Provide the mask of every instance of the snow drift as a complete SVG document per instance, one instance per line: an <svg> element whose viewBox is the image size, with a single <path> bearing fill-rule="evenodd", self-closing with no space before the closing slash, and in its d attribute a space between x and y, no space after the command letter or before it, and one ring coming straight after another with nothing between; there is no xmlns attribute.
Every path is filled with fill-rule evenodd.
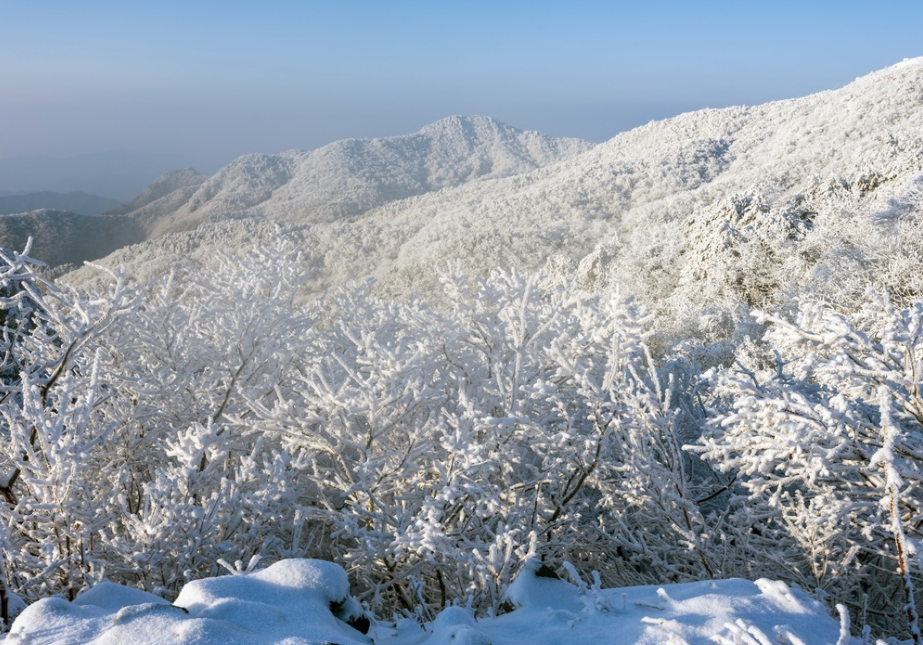
<svg viewBox="0 0 923 645"><path fill-rule="evenodd" d="M331 609L343 617L343 606L350 602L345 572L332 563L310 560L284 560L258 572L207 579L188 584L174 603L110 583L100 583L70 603L57 597L39 601L21 613L4 642L8 645L101 645L131 643L135 645L296 645L333 642L343 645L500 645L569 645L576 643L623 645L771 643L848 645L850 639L839 640L839 626L816 601L778 582L731 580L620 589L581 588L562 580L537 577L526 570L510 593L518 608L500 617L475 619L467 608L451 607L442 611L431 624L376 621L367 636L344 623Z"/></svg>

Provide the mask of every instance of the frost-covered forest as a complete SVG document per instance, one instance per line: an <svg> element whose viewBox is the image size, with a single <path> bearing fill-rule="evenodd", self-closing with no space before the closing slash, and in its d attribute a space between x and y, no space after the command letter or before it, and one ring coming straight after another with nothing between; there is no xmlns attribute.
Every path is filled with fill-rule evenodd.
<svg viewBox="0 0 923 645"><path fill-rule="evenodd" d="M483 612L501 612L508 587L524 562L537 556L553 568L569 563L587 579L596 570L607 587L734 577L788 580L849 608L856 620L882 633L907 633L906 604L921 573L913 555L922 536L921 509L923 305L896 306L882 293L846 312L805 300L793 316L759 315L733 362L706 372L683 351L655 352L658 325L631 297L593 294L538 274L494 273L484 281L443 275L448 307L380 300L356 283L299 305L299 285L306 279L294 248L280 240L179 285L167 278L141 287L118 283L101 296L39 283L24 256L4 254L4 426L9 440L3 456L4 564L9 590L30 601L56 592L69 596L106 577L171 598L192 579L218 574L220 560L311 556L346 565L361 601L378 613L419 612L425 619L460 598Z"/></svg>
<svg viewBox="0 0 923 645"><path fill-rule="evenodd" d="M252 559L318 558L344 566L356 599L378 616L407 615L431 622L444 607L460 603L485 616L510 611L510 586L530 561L603 588L734 578L772 578L798 587L851 618L853 634L919 639L923 540L923 152L909 125L923 108L920 60L888 71L915 102L890 144L873 131L846 164L854 174L802 177L777 171L772 184L712 186L709 171L667 197L659 191L636 218L661 205L672 213L646 229L636 222L605 242L573 242L588 253L578 259L548 253L524 269L512 261L472 272L470 252L488 248L486 267L505 238L468 247L439 235L435 243L466 249L440 271L408 273L394 264L390 282L332 280L331 259L283 223L262 223L257 242L241 243L253 229L235 219L203 229L202 238L239 227L235 249L143 279L99 266L94 281L44 281L26 247L0 253L2 334L0 590L5 614L54 593L71 599L92 584L109 579L172 600L186 584ZM480 182L459 197L520 182L532 187L578 162L566 159L553 170ZM384 208L409 209L458 194L449 189ZM722 145L715 145L687 169L723 163ZM197 232L164 237L161 251ZM656 238L671 223L680 233ZM603 230L602 219L581 231Z"/></svg>

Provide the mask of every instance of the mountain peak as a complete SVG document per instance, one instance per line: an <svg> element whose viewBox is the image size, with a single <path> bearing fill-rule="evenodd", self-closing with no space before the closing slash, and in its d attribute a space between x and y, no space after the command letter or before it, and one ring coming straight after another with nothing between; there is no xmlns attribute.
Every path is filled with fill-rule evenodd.
<svg viewBox="0 0 923 645"><path fill-rule="evenodd" d="M488 131L504 131L512 133L518 133L523 131L490 117L475 115L476 116L453 115L428 124L421 129L418 134L437 135L450 131L466 130L483 132Z"/></svg>
<svg viewBox="0 0 923 645"><path fill-rule="evenodd" d="M893 69L905 68L915 66L919 66L923 65L923 56L920 57L906 58L890 67Z"/></svg>
<svg viewBox="0 0 923 645"><path fill-rule="evenodd" d="M331 221L360 214L383 204L471 182L520 174L580 154L594 145L578 139L558 139L520 130L488 117L455 115L428 125L415 134L373 139L349 139L335 142L313 151L290 151L275 155L250 154L239 157L209 178L184 178L180 189L195 184L195 192L183 191L184 203L170 212L163 211L156 221L147 217L153 235L195 228L205 221L251 218L288 221L298 223Z"/></svg>

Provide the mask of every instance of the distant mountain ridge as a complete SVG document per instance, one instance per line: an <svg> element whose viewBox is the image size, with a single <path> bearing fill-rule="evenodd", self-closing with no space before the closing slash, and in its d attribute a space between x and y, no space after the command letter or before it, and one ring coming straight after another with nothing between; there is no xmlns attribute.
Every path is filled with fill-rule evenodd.
<svg viewBox="0 0 923 645"><path fill-rule="evenodd" d="M455 116L436 122L411 135L364 140L354 139L339 141L312 151L290 151L276 155L253 154L240 157L211 177L204 179L193 193L189 189L195 184L192 176L175 191L143 205L148 210L138 214L153 237L171 232L193 229L204 222L251 217L298 223L329 222L359 214L386 203L479 180L516 175L588 150L592 143L574 139L557 139L517 129L488 118Z"/></svg>
<svg viewBox="0 0 923 645"><path fill-rule="evenodd" d="M139 193L153 179L171 169L191 165L189 160L181 155L149 153L126 150L115 150L61 158L40 156L0 159L0 190L15 194L45 191L62 192L80 191L126 201Z"/></svg>
<svg viewBox="0 0 923 645"><path fill-rule="evenodd" d="M64 211L68 211L87 216L101 214L121 206L123 202L116 200L96 195L91 195L78 191L73 191L65 194L48 191L41 191L20 195L0 195L0 215L22 213L39 209L50 209Z"/></svg>
<svg viewBox="0 0 923 645"><path fill-rule="evenodd" d="M48 237L56 218L63 229L83 240L78 244L51 236L35 247L50 264L81 262L102 257L120 246L135 244L160 236L194 230L204 223L244 220L301 224L329 222L361 214L385 203L470 182L518 174L590 149L591 143L574 139L557 139L517 129L485 117L451 117L427 126L416 134L376 139L339 141L312 151L293 150L276 155L254 154L242 156L209 178L190 168L162 174L132 201L109 211L107 222L88 222L53 209L21 216L4 224L0 245L17 246L31 233L35 237Z"/></svg>

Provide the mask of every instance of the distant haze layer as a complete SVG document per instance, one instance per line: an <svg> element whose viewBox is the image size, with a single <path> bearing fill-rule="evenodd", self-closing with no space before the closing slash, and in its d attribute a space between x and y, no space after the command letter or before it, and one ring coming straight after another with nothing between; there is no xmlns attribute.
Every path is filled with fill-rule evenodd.
<svg viewBox="0 0 923 645"><path fill-rule="evenodd" d="M98 215L122 205L121 201L84 193L79 191L63 193L44 191L21 194L0 194L0 215L23 213L39 209L51 209L67 211L86 216Z"/></svg>
<svg viewBox="0 0 923 645"><path fill-rule="evenodd" d="M192 162L189 158L174 154L159 154L134 151L112 151L61 158L43 156L0 159L0 195L18 195L46 191L65 193L77 191L101 196L122 202L129 201L140 193L159 176L168 171L191 166ZM218 168L200 167L201 172L212 172Z"/></svg>
<svg viewBox="0 0 923 645"><path fill-rule="evenodd" d="M168 170L190 167L208 175L244 153L273 154L293 148L311 150L345 138L381 138L411 132L450 114L485 115L554 137L577 137L599 143L631 128L693 110L761 103L842 86L859 76L920 53L919 25L923 22L923 2L879 0L873 9L858 0L759 3L662 1L646 3L575 0L569 3L470 0L464 3L418 2L219 2L215 0L114 3L109 0L85 0L81 2L4 2L0 27L0 60L4 60L0 115L0 158L63 157L117 149L179 154L190 160L159 167L143 184ZM79 190L127 200L143 186L117 193L98 184L9 186L0 180L0 190Z"/></svg>

